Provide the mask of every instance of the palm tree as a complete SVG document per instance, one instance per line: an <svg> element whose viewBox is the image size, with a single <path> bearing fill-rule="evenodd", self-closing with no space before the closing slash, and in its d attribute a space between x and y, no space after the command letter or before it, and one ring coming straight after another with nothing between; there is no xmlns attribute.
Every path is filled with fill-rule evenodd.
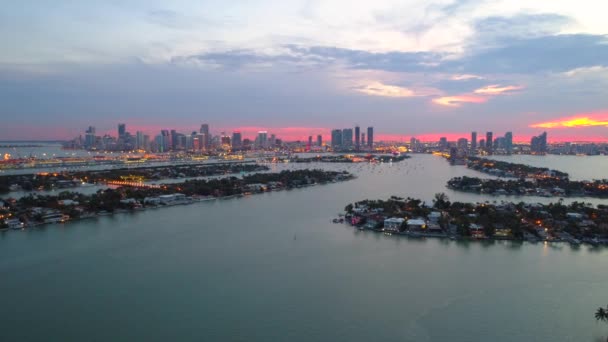
<svg viewBox="0 0 608 342"><path fill-rule="evenodd" d="M608 309L602 308L604 307L599 307L595 313L595 317L597 321L608 322Z"/></svg>
<svg viewBox="0 0 608 342"><path fill-rule="evenodd" d="M608 305L607 308L599 307L595 313L595 317L597 321L607 322L608 324Z"/></svg>

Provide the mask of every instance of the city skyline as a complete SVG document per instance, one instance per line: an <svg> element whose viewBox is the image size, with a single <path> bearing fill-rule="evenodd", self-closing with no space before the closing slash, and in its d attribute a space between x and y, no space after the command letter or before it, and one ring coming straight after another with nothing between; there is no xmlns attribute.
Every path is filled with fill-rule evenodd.
<svg viewBox="0 0 608 342"><path fill-rule="evenodd" d="M181 129L205 120L225 131L261 128L301 141L321 130L326 140L331 129L349 123L371 122L379 133L376 140L406 140L413 137L467 136L472 129L498 132L506 126L524 141L547 130L551 141L608 141L608 26L601 14L603 5L588 1L569 3L494 0L490 1L380 1L368 3L296 1L287 6L277 1L226 4L190 2L163 4L159 2L87 3L60 1L52 5L29 1L1 10L3 53L0 57L0 85L2 89L0 139L70 139L92 123L99 131L112 130L115 121L150 132L173 127Z"/></svg>
<svg viewBox="0 0 608 342"><path fill-rule="evenodd" d="M254 139L260 131L266 131L282 138L285 142L306 141L311 137L316 138L321 135L322 140L330 144L332 137L332 131L338 128L302 127L269 128L268 126L239 127L235 128L216 127L212 124L203 124L206 128L211 137L218 136L222 134L230 135L237 133L244 139ZM456 142L462 138L470 138L472 133L478 133L474 130L466 132L445 134L435 133L417 135L397 134L393 135L375 131L373 126L360 127L360 137L364 137L367 132L368 140L371 127L373 141L396 142L408 142L412 137L422 142L438 142L442 137L451 142ZM195 131L200 131L199 125L183 126L154 127L133 125L120 123L114 124L113 128L100 130L95 125L87 127L94 127L98 136L107 136L118 137L117 126L126 125L126 131L134 135L138 132L152 136L156 135L165 130L172 130L184 134L189 134ZM510 134L512 143L529 143L532 138L548 130L538 129L535 134L525 135L514 133L508 129L494 132L496 139L506 134ZM550 134L547 141L552 143L567 142L604 142L604 140L599 141L568 139L552 139ZM356 140L355 130L358 126L354 124L352 126L342 125L347 128L339 128L340 131L346 129L353 130L353 147ZM71 137L66 140L86 134L86 128L76 135ZM484 131L480 127L479 132L488 133L493 131Z"/></svg>

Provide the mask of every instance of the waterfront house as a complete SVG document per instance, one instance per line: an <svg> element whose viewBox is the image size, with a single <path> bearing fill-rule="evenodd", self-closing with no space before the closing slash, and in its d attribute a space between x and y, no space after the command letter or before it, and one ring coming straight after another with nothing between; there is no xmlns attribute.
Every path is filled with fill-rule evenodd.
<svg viewBox="0 0 608 342"><path fill-rule="evenodd" d="M438 211L434 211L430 213L429 213L428 217L429 221L434 223L438 223L442 216L442 213Z"/></svg>
<svg viewBox="0 0 608 342"><path fill-rule="evenodd" d="M20 219L14 218L10 218L12 219L7 219L3 222L11 229L20 229L24 227L24 223L19 220Z"/></svg>
<svg viewBox="0 0 608 342"><path fill-rule="evenodd" d="M79 205L79 202L67 199L63 200L58 201L58 204L62 206L72 206Z"/></svg>
<svg viewBox="0 0 608 342"><path fill-rule="evenodd" d="M273 190L279 189L283 187L283 183L281 182L271 181L273 182L268 182L268 188L272 189Z"/></svg>
<svg viewBox="0 0 608 342"><path fill-rule="evenodd" d="M179 193L175 193L173 194L163 195L159 196L160 202L160 204L168 205L177 204L181 204L185 202L187 197L183 194Z"/></svg>
<svg viewBox="0 0 608 342"><path fill-rule="evenodd" d="M356 215L354 216L352 216L350 221L352 226L353 224L354 226L362 224L366 221L365 220L363 217Z"/></svg>
<svg viewBox="0 0 608 342"><path fill-rule="evenodd" d="M426 229L426 222L424 219L418 218L416 219L411 219L407 220L407 228L410 230L422 230Z"/></svg>
<svg viewBox="0 0 608 342"><path fill-rule="evenodd" d="M160 205L161 201L159 197L145 197L144 200L144 204L149 205Z"/></svg>
<svg viewBox="0 0 608 342"><path fill-rule="evenodd" d="M471 234L471 237L479 239L484 239L486 238L484 230L484 228L482 225L474 224L476 223L471 223L469 227L469 230Z"/></svg>
<svg viewBox="0 0 608 342"><path fill-rule="evenodd" d="M375 217L371 216L373 217L368 217L366 221L365 228L370 229L376 229L380 228L382 221L383 223L382 218Z"/></svg>
<svg viewBox="0 0 608 342"><path fill-rule="evenodd" d="M583 214L574 212L568 212L567 214L566 212L566 217L571 220L582 220L583 218Z"/></svg>
<svg viewBox="0 0 608 342"><path fill-rule="evenodd" d="M548 229L543 227L536 227L535 230L537 234L541 240L548 240L549 238Z"/></svg>
<svg viewBox="0 0 608 342"><path fill-rule="evenodd" d="M360 205L355 207L351 210L355 213L360 213L358 214L364 213L368 211L368 207L364 205Z"/></svg>
<svg viewBox="0 0 608 342"><path fill-rule="evenodd" d="M511 237L512 233L512 230L509 228L502 226L497 226L495 229L495 231L494 236L497 238L507 238Z"/></svg>
<svg viewBox="0 0 608 342"><path fill-rule="evenodd" d="M65 215L58 211L54 210L48 210L47 213L42 216L42 221L45 223L62 223L68 221L70 217L67 215Z"/></svg>
<svg viewBox="0 0 608 342"><path fill-rule="evenodd" d="M440 225L436 222L429 222L427 225L427 229L429 232L436 233L441 233L442 231L442 229Z"/></svg>
<svg viewBox="0 0 608 342"><path fill-rule="evenodd" d="M384 220L384 230L386 231L393 232L399 232L405 220L404 218L400 218L392 217L393 218L388 218Z"/></svg>
<svg viewBox="0 0 608 342"><path fill-rule="evenodd" d="M245 188L247 191L256 192L261 192L266 191L266 186L265 184L257 183L252 183L254 184L249 184L245 186Z"/></svg>

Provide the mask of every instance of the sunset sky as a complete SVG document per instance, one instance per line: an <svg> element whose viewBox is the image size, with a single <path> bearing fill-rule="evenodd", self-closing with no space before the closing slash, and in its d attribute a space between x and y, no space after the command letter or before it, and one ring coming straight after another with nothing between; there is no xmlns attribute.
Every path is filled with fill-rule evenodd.
<svg viewBox="0 0 608 342"><path fill-rule="evenodd" d="M213 132L240 130L246 132L264 129L291 140L318 134L327 135L331 128L374 126L378 136L390 139L468 135L470 131L493 131L496 137L512 130L516 141L547 131L550 140L608 140L608 2L593 0L478 1L466 0L396 0L354 1L350 0L186 1L16 1L0 4L0 140L23 139L68 139L83 133L89 124L97 127L98 132L114 132L117 122L125 122L130 131L141 129L155 135L162 128L189 132L208 122Z"/></svg>

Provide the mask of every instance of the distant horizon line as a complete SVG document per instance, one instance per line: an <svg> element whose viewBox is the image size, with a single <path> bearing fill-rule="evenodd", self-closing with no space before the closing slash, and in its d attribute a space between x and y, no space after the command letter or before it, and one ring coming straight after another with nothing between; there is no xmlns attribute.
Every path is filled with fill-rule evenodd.
<svg viewBox="0 0 608 342"><path fill-rule="evenodd" d="M0 145L4 143L61 143L68 142L73 139L52 139L34 140L28 139L26 140L0 140ZM549 140L548 142L549 144L570 143L597 143L608 144L608 139L602 141L592 140L559 140L561 141ZM408 141L394 140L380 139L375 142L392 143L396 142L403 143L409 143L409 138ZM409 137L412 138L416 138L419 142L424 143L438 143L438 140L425 140L419 139L414 136ZM284 140L284 142L306 142L307 139L297 139L295 140ZM513 144L529 144L529 141L514 141ZM457 140L452 140L448 139L448 142L457 142ZM484 139L478 139L479 141Z"/></svg>

